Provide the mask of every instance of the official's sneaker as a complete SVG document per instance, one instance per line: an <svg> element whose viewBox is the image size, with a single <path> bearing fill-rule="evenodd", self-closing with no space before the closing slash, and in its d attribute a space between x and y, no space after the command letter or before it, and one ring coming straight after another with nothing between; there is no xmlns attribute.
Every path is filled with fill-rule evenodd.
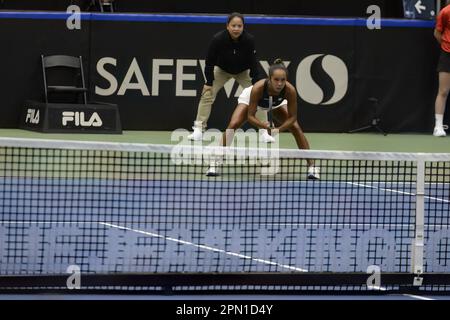
<svg viewBox="0 0 450 320"><path fill-rule="evenodd" d="M434 127L433 136L440 137L445 137L446 135L445 129L448 129L448 126L446 125L442 125L444 126L436 126Z"/></svg>
<svg viewBox="0 0 450 320"><path fill-rule="evenodd" d="M319 180L320 178L320 176L319 171L320 171L318 167L310 166L309 168L308 166L308 171L307 178L310 180Z"/></svg>
<svg viewBox="0 0 450 320"><path fill-rule="evenodd" d="M194 141L202 141L203 135L202 129L201 129L197 127L193 127L194 132L188 135L188 139Z"/></svg>
<svg viewBox="0 0 450 320"><path fill-rule="evenodd" d="M270 135L266 129L261 129L260 132L260 138L262 142L267 143L273 143L275 142L275 138Z"/></svg>

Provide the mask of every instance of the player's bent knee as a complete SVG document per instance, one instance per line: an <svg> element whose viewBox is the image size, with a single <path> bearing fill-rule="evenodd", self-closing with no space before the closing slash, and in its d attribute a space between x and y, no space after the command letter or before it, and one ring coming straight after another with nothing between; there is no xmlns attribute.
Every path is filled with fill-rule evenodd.
<svg viewBox="0 0 450 320"><path fill-rule="evenodd" d="M290 131L292 132L296 131L300 131L300 132L302 131L300 126L297 121L290 127Z"/></svg>
<svg viewBox="0 0 450 320"><path fill-rule="evenodd" d="M240 126L241 125L237 122L232 122L228 125L227 130L235 130L239 128Z"/></svg>

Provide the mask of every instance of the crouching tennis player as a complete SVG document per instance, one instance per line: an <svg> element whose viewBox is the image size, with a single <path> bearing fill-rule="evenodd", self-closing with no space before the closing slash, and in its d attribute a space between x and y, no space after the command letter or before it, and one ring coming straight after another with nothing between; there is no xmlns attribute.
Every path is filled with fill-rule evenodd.
<svg viewBox="0 0 450 320"><path fill-rule="evenodd" d="M281 59L277 59L269 70L269 78L260 80L248 88L244 89L238 100L238 104L234 111L226 131L223 136L222 145L226 146L230 145L234 135L234 131L242 126L247 120L255 127L266 130L282 132L288 130L294 135L297 144L300 149L310 149L309 144L300 126L297 121L297 95L295 87L287 81L288 71ZM307 178L314 180L319 179L319 168L315 167L314 160L308 159L308 169ZM268 112L268 123L264 123L257 119L255 115L258 109ZM207 172L206 176L219 176L219 165L215 165L211 164ZM274 129L272 123L272 115L276 122L280 125Z"/></svg>

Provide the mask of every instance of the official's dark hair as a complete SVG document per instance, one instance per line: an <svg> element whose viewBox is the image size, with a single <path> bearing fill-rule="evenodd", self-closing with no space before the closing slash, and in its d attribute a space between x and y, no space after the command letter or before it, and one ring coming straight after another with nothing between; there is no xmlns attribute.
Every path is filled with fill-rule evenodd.
<svg viewBox="0 0 450 320"><path fill-rule="evenodd" d="M231 20L235 18L236 17L240 18L241 19L243 24L245 23L244 18L244 17L241 13L235 12L231 13L228 17L227 22L227 26L231 21Z"/></svg>
<svg viewBox="0 0 450 320"><path fill-rule="evenodd" d="M285 71L287 77L288 75L288 71L282 60L283 59L277 58L270 67L269 70L269 77L273 77L272 76L274 72L274 71L280 69Z"/></svg>

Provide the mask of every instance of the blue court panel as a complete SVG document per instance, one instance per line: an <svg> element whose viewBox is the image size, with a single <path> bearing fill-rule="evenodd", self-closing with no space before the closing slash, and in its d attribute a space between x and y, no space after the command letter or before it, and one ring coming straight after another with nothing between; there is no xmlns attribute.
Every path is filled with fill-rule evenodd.
<svg viewBox="0 0 450 320"><path fill-rule="evenodd" d="M86 272L289 272L298 271L365 272L370 264L380 265L385 272L410 272L410 252L415 226L415 198L410 187L393 183L380 183L369 185L356 185L343 182L311 181L235 181L231 182L207 180L138 180L19 178L0 178L0 193L5 202L1 205L0 242L0 274L36 274L65 273L68 265L78 265ZM437 188L427 185L426 208L436 208L436 211L427 211L425 219L427 240L425 250L426 272L450 272L450 237L447 214L450 210L448 185Z"/></svg>

